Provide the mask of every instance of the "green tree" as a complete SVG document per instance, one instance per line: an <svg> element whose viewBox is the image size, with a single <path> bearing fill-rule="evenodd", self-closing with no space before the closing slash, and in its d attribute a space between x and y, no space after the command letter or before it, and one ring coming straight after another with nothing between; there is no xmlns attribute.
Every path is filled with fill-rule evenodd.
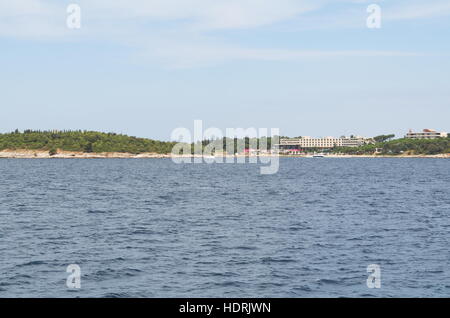
<svg viewBox="0 0 450 318"><path fill-rule="evenodd" d="M49 155L52 156L56 155L57 153L57 149L52 147L49 151Z"/></svg>
<svg viewBox="0 0 450 318"><path fill-rule="evenodd" d="M395 137L395 134L391 134L387 135L383 135L377 136L373 138L375 141L380 143L385 142L391 140Z"/></svg>

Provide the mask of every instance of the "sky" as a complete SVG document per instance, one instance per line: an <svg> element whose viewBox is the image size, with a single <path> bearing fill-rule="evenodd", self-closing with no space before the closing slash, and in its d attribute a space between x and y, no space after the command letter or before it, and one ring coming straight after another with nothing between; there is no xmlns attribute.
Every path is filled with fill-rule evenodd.
<svg viewBox="0 0 450 318"><path fill-rule="evenodd" d="M367 137L393 133L400 137L410 129L432 128L450 132L450 0L389 0L384 1L344 0L114 0L0 0L0 132L29 129L81 129L120 133L168 141L173 130L181 126L193 130L194 120L202 120L205 128L280 128L280 135L324 137L355 134ZM67 25L67 7L74 2L81 10L80 28L71 29ZM366 10L371 3L381 7L381 28L368 28L366 21L370 14Z"/></svg>

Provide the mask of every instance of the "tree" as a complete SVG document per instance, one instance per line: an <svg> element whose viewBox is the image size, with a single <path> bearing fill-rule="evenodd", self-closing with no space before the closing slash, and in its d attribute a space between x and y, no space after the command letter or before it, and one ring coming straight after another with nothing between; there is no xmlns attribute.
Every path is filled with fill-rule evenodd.
<svg viewBox="0 0 450 318"><path fill-rule="evenodd" d="M57 149L52 147L49 151L49 155L52 156L56 155L57 153Z"/></svg>
<svg viewBox="0 0 450 318"><path fill-rule="evenodd" d="M390 134L388 135L383 135L377 136L373 138L376 142L381 143L391 140L395 137L395 134Z"/></svg>
<svg viewBox="0 0 450 318"><path fill-rule="evenodd" d="M85 146L83 150L84 150L84 152L88 153L92 153L93 151L93 146L92 142L88 142L86 146Z"/></svg>

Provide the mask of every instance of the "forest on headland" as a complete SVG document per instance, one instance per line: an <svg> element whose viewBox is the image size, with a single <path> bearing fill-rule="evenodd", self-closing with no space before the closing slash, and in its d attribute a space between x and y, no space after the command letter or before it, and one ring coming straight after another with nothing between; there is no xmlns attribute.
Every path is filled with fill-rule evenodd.
<svg viewBox="0 0 450 318"><path fill-rule="evenodd" d="M28 150L45 150L52 154L56 154L58 150L67 151L91 153L113 152L134 153L132 154L147 153L152 153L165 154L170 153L175 143L135 137L121 134L90 131L45 131L25 130L23 133L17 130L10 133L0 134L0 150L10 149L11 150L21 149Z"/></svg>
<svg viewBox="0 0 450 318"><path fill-rule="evenodd" d="M50 155L54 155L59 151L65 151L89 153L105 153L112 152L138 154L145 153L170 154L176 142L161 141L144 138L140 138L121 134L79 130L73 131L68 130L64 131L46 131L28 130L22 131L16 130L13 132L0 134L0 151L5 150L40 150L49 151ZM262 137L258 139L252 138L230 139L234 149L239 149L238 144L242 145L242 148L248 148L254 146L259 147L262 143L267 144L266 149L271 149L271 138ZM203 149L212 142L216 143L218 150L223 143L223 151L226 151L226 145L230 140L224 137L223 140L206 140L198 142L199 148L191 144L191 153L194 154L197 149Z"/></svg>
<svg viewBox="0 0 450 318"><path fill-rule="evenodd" d="M411 139L405 138L383 141L352 148L353 147L339 147L331 149L331 152L336 153L341 153L353 155L366 155L370 154L393 155L425 155L448 154L450 153L450 137L445 138L427 139Z"/></svg>
<svg viewBox="0 0 450 318"><path fill-rule="evenodd" d="M145 153L170 154L176 142L162 141L135 137L122 134L78 130L74 131L48 131L26 130L22 132L16 130L13 132L0 134L0 150L39 150L48 151L51 156L61 151L67 151L89 153L109 153L113 152L137 154ZM373 138L375 142L358 147L337 147L325 150L324 152L335 154L362 155L371 155L375 154L386 155L425 155L446 154L450 153L450 137L433 139L393 139L395 135L381 135ZM203 140L201 149L205 147L212 142L216 143L216 149L220 149L223 143L223 151L227 153L226 144L231 141L235 152L239 143L245 149L263 147L271 150L272 144L272 138L262 138L247 138L230 140L226 138L222 140ZM308 152L323 151L320 149L309 149ZM195 153L193 144L191 144L191 153Z"/></svg>

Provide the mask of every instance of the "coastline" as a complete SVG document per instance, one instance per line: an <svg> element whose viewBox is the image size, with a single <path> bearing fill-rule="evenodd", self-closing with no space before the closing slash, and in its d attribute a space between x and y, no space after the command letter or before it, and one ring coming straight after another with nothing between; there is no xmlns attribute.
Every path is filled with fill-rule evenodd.
<svg viewBox="0 0 450 318"><path fill-rule="evenodd" d="M137 154L129 153L114 152L100 153L89 153L79 152L63 151L59 150L58 153L51 156L48 151L42 150L10 150L8 149L0 151L0 159L151 159L172 158L172 154L144 153ZM450 154L424 155L344 155L332 154L330 155L326 155L325 158L437 158L448 159L450 158ZM310 158L310 155L279 155L280 157L287 158ZM175 157L202 157L202 155L180 155ZM273 155L267 154L260 155L251 155L251 157L270 157ZM236 155L236 157L248 157L248 155Z"/></svg>
<svg viewBox="0 0 450 318"><path fill-rule="evenodd" d="M405 154L399 155L344 155L332 154L330 155L326 155L325 158L439 158L446 159L450 158L450 154L446 154L426 155L403 155ZM308 156L296 156L299 157L308 158ZM296 157L294 156L286 156L289 157Z"/></svg>
<svg viewBox="0 0 450 318"><path fill-rule="evenodd" d="M19 150L21 149L11 150L8 149L0 151L0 158L7 159L92 159L125 158L123 159L132 158L171 158L170 154L144 153L138 154L128 153L114 152L96 153L92 153L65 151L59 150L56 154L50 156L49 151L43 150Z"/></svg>

